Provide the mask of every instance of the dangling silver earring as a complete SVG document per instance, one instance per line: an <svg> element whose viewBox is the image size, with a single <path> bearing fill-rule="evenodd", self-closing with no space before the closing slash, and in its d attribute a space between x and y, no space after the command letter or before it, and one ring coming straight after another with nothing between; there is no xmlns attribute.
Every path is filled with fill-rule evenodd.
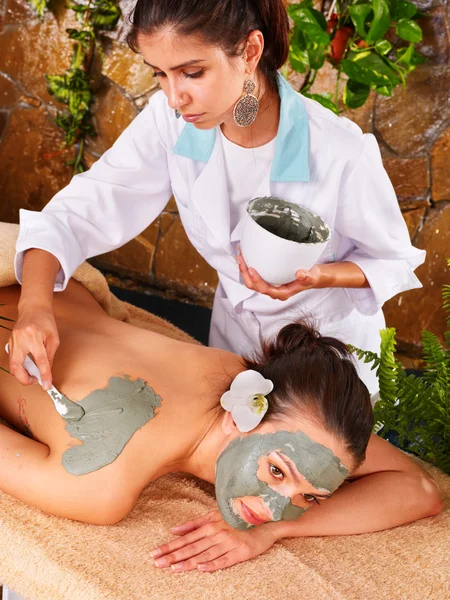
<svg viewBox="0 0 450 600"><path fill-rule="evenodd" d="M253 80L249 79L244 82L243 90L245 94L235 105L233 113L234 120L237 125L241 127L245 127L251 125L256 118L259 107L259 100L251 93L255 91L256 86Z"/></svg>
<svg viewBox="0 0 450 600"><path fill-rule="evenodd" d="M178 120L181 116L181 114L177 111L179 110L175 109L175 115Z"/></svg>

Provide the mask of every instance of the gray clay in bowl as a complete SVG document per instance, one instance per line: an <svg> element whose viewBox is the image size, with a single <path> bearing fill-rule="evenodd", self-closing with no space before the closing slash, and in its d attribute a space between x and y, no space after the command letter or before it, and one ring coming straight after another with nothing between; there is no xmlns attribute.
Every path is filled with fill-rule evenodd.
<svg viewBox="0 0 450 600"><path fill-rule="evenodd" d="M328 240L329 236L329 230L322 219L311 211L305 208L290 202L274 197L264 197L260 198L256 198L249 203L248 212L253 219L263 228L273 234L284 239L300 243L305 243L309 244L322 243Z"/></svg>

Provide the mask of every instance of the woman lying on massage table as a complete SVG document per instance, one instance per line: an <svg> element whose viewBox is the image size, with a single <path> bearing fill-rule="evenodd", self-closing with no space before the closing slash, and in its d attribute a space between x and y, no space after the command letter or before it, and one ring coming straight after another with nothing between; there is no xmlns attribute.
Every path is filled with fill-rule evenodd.
<svg viewBox="0 0 450 600"><path fill-rule="evenodd" d="M53 515L100 525L114 524L128 515L145 485L168 472L186 472L215 484L219 510L173 529L178 538L155 550L156 566L170 566L176 571L198 569L212 571L257 556L283 537L357 534L389 528L439 513L442 502L435 482L407 456L371 433L372 415L369 397L342 343L332 338L322 338L313 330L299 323L286 326L253 363L226 351L178 341L110 318L85 288L72 280L65 291L54 296L54 311L60 337L60 347L53 368L55 386L64 396L62 402L66 414L61 417L49 395L39 386L23 387L15 378L0 369L0 415L19 431L0 425L0 490ZM1 316L16 320L19 286L0 290ZM10 366L4 345L14 343L14 334L0 328L0 367Z"/></svg>

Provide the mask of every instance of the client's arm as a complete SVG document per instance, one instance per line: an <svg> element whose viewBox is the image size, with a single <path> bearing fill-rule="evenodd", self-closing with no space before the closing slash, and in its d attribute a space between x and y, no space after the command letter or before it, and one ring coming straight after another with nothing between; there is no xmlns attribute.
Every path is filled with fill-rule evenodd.
<svg viewBox="0 0 450 600"><path fill-rule="evenodd" d="M433 479L405 454L377 436L372 435L367 450L367 460L352 476L351 480L336 491L332 497L311 508L296 521L281 521L258 526L248 531L238 531L231 528L221 517L219 512L215 511L173 529L178 538L162 546L155 551L156 566L180 566L174 571L185 571L199 568L205 571L215 571L260 555L280 539L287 537L297 537L343 535L367 533L391 528L426 517L436 515L441 511L442 503L438 488Z"/></svg>
<svg viewBox="0 0 450 600"><path fill-rule="evenodd" d="M406 455L378 436L372 435L367 449L366 460L350 479L335 492L331 498L321 502L321 506L315 506L296 521L290 522L286 521L271 524L276 532L277 539L286 537L311 536L347 535L373 532L388 529L439 513L442 508L442 501L437 485L431 477Z"/></svg>

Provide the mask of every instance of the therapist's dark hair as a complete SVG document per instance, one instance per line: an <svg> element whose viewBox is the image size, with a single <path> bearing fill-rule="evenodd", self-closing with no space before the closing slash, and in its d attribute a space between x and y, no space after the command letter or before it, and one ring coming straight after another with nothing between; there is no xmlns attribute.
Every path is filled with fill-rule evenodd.
<svg viewBox="0 0 450 600"><path fill-rule="evenodd" d="M138 0L129 18L133 26L127 38L128 43L133 51L140 52L137 41L138 35L149 35L168 27L183 35L200 34L206 41L222 48L229 57L238 56L243 50L243 43L252 31L260 30L264 37L264 48L259 67L269 84L276 86L276 72L287 61L289 50L289 21L283 0Z"/></svg>
<svg viewBox="0 0 450 600"><path fill-rule="evenodd" d="M358 375L350 353L344 343L332 337L323 336L310 325L302 321L298 321L283 327L275 338L262 344L262 351L252 358L244 358L246 368L257 371L274 383L274 390L268 395L269 407L264 420L275 422L279 421L288 422L297 414L305 417L318 425L344 443L358 466L364 461L366 449L373 427L373 411L368 390Z"/></svg>

